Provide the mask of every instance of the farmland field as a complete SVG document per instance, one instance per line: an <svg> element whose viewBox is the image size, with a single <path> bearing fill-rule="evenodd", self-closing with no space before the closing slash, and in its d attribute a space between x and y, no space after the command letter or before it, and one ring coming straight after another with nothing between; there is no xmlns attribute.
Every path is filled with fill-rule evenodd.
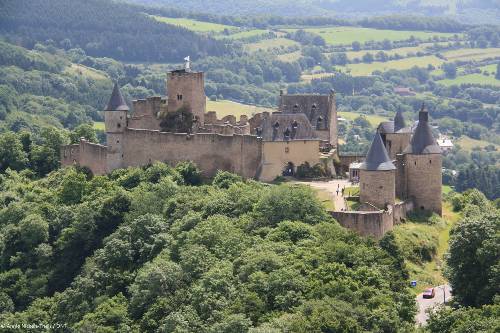
<svg viewBox="0 0 500 333"><path fill-rule="evenodd" d="M238 32L225 36L216 36L219 38L240 39L247 38L256 36L260 36L269 33L269 30L259 29L253 29L251 30Z"/></svg>
<svg viewBox="0 0 500 333"><path fill-rule="evenodd" d="M383 72L391 69L402 70L409 69L415 66L420 67L426 67L430 64L436 67L440 66L444 61L432 55L432 56L415 57L396 60L389 61L385 62L361 63L357 64L349 64L342 68L349 71L350 69L350 73L355 76L362 76L371 75L373 71L379 70Z"/></svg>
<svg viewBox="0 0 500 333"><path fill-rule="evenodd" d="M237 118L242 115L246 115L250 117L256 113L265 112L272 112L276 110L269 108L243 104L227 100L213 101L207 100L207 111L216 111L219 119L225 116L229 115L233 115L237 117Z"/></svg>
<svg viewBox="0 0 500 333"><path fill-rule="evenodd" d="M104 131L105 127L105 123L103 122L94 122L93 124L93 128L96 130L100 130Z"/></svg>
<svg viewBox="0 0 500 333"><path fill-rule="evenodd" d="M214 32L218 33L222 32L226 29L230 31L237 31L239 28L232 26L213 23L200 21L184 18L173 18L158 16L151 15L154 19L160 22L180 26L185 28L191 30L198 32Z"/></svg>
<svg viewBox="0 0 500 333"><path fill-rule="evenodd" d="M361 59L366 53L370 53L374 55L378 52L382 51L388 55L391 56L398 54L405 57L412 53L423 52L428 52L428 48L435 44L433 43L423 43L417 46L405 47L395 48L388 50L369 50L351 51L345 52L349 60L352 60L356 58ZM325 55L333 54L331 53L326 53ZM436 43L439 44L448 44L446 43Z"/></svg>
<svg viewBox="0 0 500 333"><path fill-rule="evenodd" d="M96 69L92 68L79 64L71 64L70 66L65 69L65 72L70 74L77 75L81 75L97 80L109 80L106 73L103 72Z"/></svg>
<svg viewBox="0 0 500 333"><path fill-rule="evenodd" d="M425 40L435 36L440 37L450 37L454 35L450 33L424 32L422 31L408 31L382 30L369 28L351 27L326 27L322 28L306 28L303 30L318 34L324 38L327 44L334 45L349 45L355 41L362 43L370 41L382 41L386 39L393 41L407 40L412 36ZM294 31L298 29L284 29L287 31Z"/></svg>
<svg viewBox="0 0 500 333"><path fill-rule="evenodd" d="M491 143L487 141L474 139L467 136L461 136L456 142L456 144L460 145L461 148L465 150L470 151L477 147L483 148L489 145L493 145L494 146L498 149L500 149L500 145L497 145L493 143Z"/></svg>
<svg viewBox="0 0 500 333"><path fill-rule="evenodd" d="M481 49L475 48L473 49L461 49L448 51L443 53L444 58L445 56L449 61L468 60L474 60L478 61L486 59L500 57L500 48L487 48Z"/></svg>
<svg viewBox="0 0 500 333"><path fill-rule="evenodd" d="M281 54L277 56L277 59L281 61L287 62L291 62L296 61L302 56L302 54L300 50L289 53Z"/></svg>
<svg viewBox="0 0 500 333"><path fill-rule="evenodd" d="M284 48L292 46L297 46L301 45L297 42L290 39L282 38L276 38L274 39L265 39L258 42L246 44L245 47L246 50L253 52L261 50L268 50L273 49Z"/></svg>
<svg viewBox="0 0 500 333"><path fill-rule="evenodd" d="M437 82L449 86L453 85L470 84L476 84L487 85L500 86L500 80L496 79L493 72L487 76L483 74L477 73L473 73L475 74L470 74L459 76L453 79L447 79L436 81Z"/></svg>
<svg viewBox="0 0 500 333"><path fill-rule="evenodd" d="M380 123L381 122L390 120L388 118L378 115L369 115L353 112L338 112L338 116L346 119L351 121L363 115L363 117L364 115L373 127L377 127Z"/></svg>

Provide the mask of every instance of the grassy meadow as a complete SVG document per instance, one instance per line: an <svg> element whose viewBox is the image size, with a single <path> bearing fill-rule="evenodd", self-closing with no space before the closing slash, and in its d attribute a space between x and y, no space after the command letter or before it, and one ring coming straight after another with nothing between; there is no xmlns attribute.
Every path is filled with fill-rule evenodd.
<svg viewBox="0 0 500 333"><path fill-rule="evenodd" d="M218 119L228 115L233 115L237 117L237 118L242 115L246 115L250 117L256 113L267 112L273 112L274 110L270 108L256 106L254 105L248 105L226 100L213 101L207 100L207 111L216 111Z"/></svg>
<svg viewBox="0 0 500 333"><path fill-rule="evenodd" d="M428 56L416 57L388 61L386 62L359 63L357 64L349 64L344 67L340 67L354 76L366 76L370 75L375 71L381 71L383 72L391 69L402 70L409 69L415 66L424 68L430 65L437 67L444 63L444 61L433 55Z"/></svg>
<svg viewBox="0 0 500 333"><path fill-rule="evenodd" d="M385 30L356 27L344 27L339 27L306 28L303 30L318 34L324 38L327 44L332 45L349 45L356 41L362 43L370 41L382 41L386 39L393 41L397 41L406 40L413 36L417 38L426 40L435 36L438 37L450 37L454 34L446 33L429 32L419 31L407 31ZM298 29L284 29L288 31L293 31Z"/></svg>
<svg viewBox="0 0 500 333"><path fill-rule="evenodd" d="M246 44L245 49L251 52L259 51L261 50L265 51L270 50L284 48L292 46L299 46L299 43L290 39L284 38L276 38L272 39L265 39L258 42Z"/></svg>
<svg viewBox="0 0 500 333"><path fill-rule="evenodd" d="M373 115L371 114L367 115L359 113L353 112L338 112L338 116L350 121L352 121L360 116L365 116L370 124L374 127L377 127L380 123L381 122L390 120L388 118L378 115Z"/></svg>
<svg viewBox="0 0 500 333"><path fill-rule="evenodd" d="M226 25L207 22L200 21L192 19L182 18L174 18L158 16L150 15L157 21L169 24L180 26L193 31L200 32L210 32L221 33L226 29L231 32L232 31L236 31L240 28L237 27Z"/></svg>

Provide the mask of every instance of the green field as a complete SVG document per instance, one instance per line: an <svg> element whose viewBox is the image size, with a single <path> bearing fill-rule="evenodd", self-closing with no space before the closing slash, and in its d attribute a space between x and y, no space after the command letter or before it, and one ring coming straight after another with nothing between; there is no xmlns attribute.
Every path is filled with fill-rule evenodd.
<svg viewBox="0 0 500 333"><path fill-rule="evenodd" d="M287 62L291 62L296 61L301 58L302 54L300 50L289 53L281 54L277 56L277 59L281 61Z"/></svg>
<svg viewBox="0 0 500 333"><path fill-rule="evenodd" d="M434 36L443 37L450 37L454 35L450 33L424 32L422 31L407 31L385 30L355 27L326 27L322 28L306 28L303 30L318 34L324 38L327 44L334 45L349 45L356 41L362 43L370 41L383 41L384 39L388 39L394 41L406 40L413 36L417 38L426 40ZM284 29L287 31L294 31L298 29Z"/></svg>
<svg viewBox="0 0 500 333"><path fill-rule="evenodd" d="M77 64L72 64L64 70L66 71L64 72L71 74L79 76L81 75L84 76L97 80L110 80L105 72L100 71L83 65Z"/></svg>
<svg viewBox="0 0 500 333"><path fill-rule="evenodd" d="M96 130L100 130L104 131L105 129L105 123L103 122L94 122L93 124L93 128Z"/></svg>
<svg viewBox="0 0 500 333"><path fill-rule="evenodd" d="M267 50L278 49L284 48L292 46L299 46L299 43L290 39L282 38L276 38L272 39L265 39L258 42L246 44L245 49L251 52L262 50L267 51Z"/></svg>
<svg viewBox="0 0 500 333"><path fill-rule="evenodd" d="M391 69L402 70L409 69L415 66L420 67L426 67L430 64L436 67L440 66L444 61L435 56L431 56L415 57L396 60L389 61L385 62L361 63L357 64L349 64L343 67L344 71L350 72L354 76L364 76L371 75L373 71L379 70L383 72Z"/></svg>
<svg viewBox="0 0 500 333"><path fill-rule="evenodd" d="M389 119L385 117L378 115L362 115L364 114L353 112L338 112L338 116L346 119L350 121L352 121L360 116L365 116L370 123L373 127L377 127L380 123L381 122L388 121Z"/></svg>
<svg viewBox="0 0 500 333"><path fill-rule="evenodd" d="M500 149L500 145L497 145L493 143L483 140L479 140L471 138L467 136L461 136L456 142L461 148L467 151L470 151L477 147L482 148L487 147L485 146L491 145L495 146L499 151Z"/></svg>
<svg viewBox="0 0 500 333"><path fill-rule="evenodd" d="M450 61L457 61L461 60L468 61L474 60L479 61L491 58L495 58L500 57L500 48L483 48L485 49L477 48L471 49L461 49L448 51L443 53L443 56Z"/></svg>
<svg viewBox="0 0 500 333"><path fill-rule="evenodd" d="M239 32L228 35L220 36L216 36L219 38L240 39L242 39L256 36L260 36L266 34L267 34L271 31L268 30L260 29L251 29L253 30L243 31Z"/></svg>
<svg viewBox="0 0 500 333"><path fill-rule="evenodd" d="M246 115L250 117L256 113L267 112L272 112L276 110L269 108L243 104L227 100L213 101L207 100L207 111L216 111L218 119L228 115L233 115L237 118L242 115Z"/></svg>
<svg viewBox="0 0 500 333"><path fill-rule="evenodd" d="M230 31L237 31L239 28L232 26L213 23L200 21L184 18L172 18L150 15L157 21L165 23L179 26L198 32L214 32L218 33L222 32L226 29Z"/></svg>
<svg viewBox="0 0 500 333"><path fill-rule="evenodd" d="M500 86L500 80L495 78L495 74L490 72L490 75L487 76L483 74L477 73L458 76L454 79L445 79L437 81L442 84L448 86L455 85L468 84L489 85Z"/></svg>

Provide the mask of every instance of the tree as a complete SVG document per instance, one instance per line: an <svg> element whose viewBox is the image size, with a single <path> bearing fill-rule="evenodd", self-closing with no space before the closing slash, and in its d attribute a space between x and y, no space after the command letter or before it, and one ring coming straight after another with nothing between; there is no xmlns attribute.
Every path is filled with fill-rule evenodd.
<svg viewBox="0 0 500 333"><path fill-rule="evenodd" d="M27 166L28 162L27 153L23 149L23 145L20 139L15 133L11 132L0 134L0 171L3 172L8 168L15 170L22 170Z"/></svg>
<svg viewBox="0 0 500 333"><path fill-rule="evenodd" d="M180 162L180 163L176 165L175 170L181 175L184 180L185 183L189 185L199 185L201 182L201 172L193 162L189 161L187 162Z"/></svg>
<svg viewBox="0 0 500 333"><path fill-rule="evenodd" d="M368 63L372 63L374 61L374 57L371 53L367 53L363 55L362 60L363 62Z"/></svg>
<svg viewBox="0 0 500 333"><path fill-rule="evenodd" d="M168 112L161 121L160 124L161 129L165 132L182 133L191 133L193 125L193 115L190 108L187 106L182 106L177 110L173 112Z"/></svg>
<svg viewBox="0 0 500 333"><path fill-rule="evenodd" d="M352 47L353 51L359 51L361 49L361 45L360 42L356 41L355 41L353 42L352 43Z"/></svg>
<svg viewBox="0 0 500 333"><path fill-rule="evenodd" d="M455 63L444 63L442 67L446 77L452 79L456 78L457 72L457 67Z"/></svg>
<svg viewBox="0 0 500 333"><path fill-rule="evenodd" d="M96 134L94 128L89 124L82 124L78 126L70 133L70 140L72 144L80 142L80 138L83 138L87 140L87 141L94 142L94 143L98 142Z"/></svg>
<svg viewBox="0 0 500 333"><path fill-rule="evenodd" d="M463 209L466 211L476 207L459 222L451 231L449 255L446 259L447 267L446 274L452 286L455 299L465 306L479 306L485 304L491 304L495 295L500 294L500 212L490 207L468 205ZM481 211L486 212L481 215Z"/></svg>

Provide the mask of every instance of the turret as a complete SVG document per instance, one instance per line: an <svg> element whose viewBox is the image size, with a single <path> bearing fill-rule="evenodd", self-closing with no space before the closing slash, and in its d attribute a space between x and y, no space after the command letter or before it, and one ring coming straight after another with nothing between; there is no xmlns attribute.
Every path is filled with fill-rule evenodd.
<svg viewBox="0 0 500 333"><path fill-rule="evenodd" d="M383 143L382 138L377 131L373 140L365 160L360 167L360 203L368 203L373 205L380 209L384 209L389 205L394 205L395 201L395 172L396 168L392 162Z"/></svg>
<svg viewBox="0 0 500 333"><path fill-rule="evenodd" d="M107 173L115 169L123 167L124 151L123 152L124 138L124 134L127 127L127 116L129 109L117 83L115 83L111 97L104 111L105 127L107 146Z"/></svg>
<svg viewBox="0 0 500 333"><path fill-rule="evenodd" d="M403 153L404 157L405 177L405 188L406 196L414 198L415 208L424 211L431 211L441 215L442 211L442 159L441 150L432 134L432 130L429 124L429 115L423 103L419 115L419 121L409 144Z"/></svg>

